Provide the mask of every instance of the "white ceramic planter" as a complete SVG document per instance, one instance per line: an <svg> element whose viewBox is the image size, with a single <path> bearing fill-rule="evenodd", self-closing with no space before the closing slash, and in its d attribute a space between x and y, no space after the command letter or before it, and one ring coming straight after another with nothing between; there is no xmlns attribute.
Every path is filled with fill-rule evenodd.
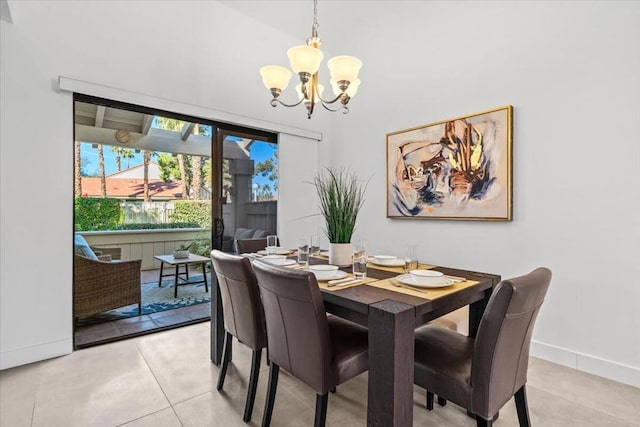
<svg viewBox="0 0 640 427"><path fill-rule="evenodd" d="M348 266L352 264L353 248L352 243L330 243L329 250L329 264L338 266L343 267Z"/></svg>

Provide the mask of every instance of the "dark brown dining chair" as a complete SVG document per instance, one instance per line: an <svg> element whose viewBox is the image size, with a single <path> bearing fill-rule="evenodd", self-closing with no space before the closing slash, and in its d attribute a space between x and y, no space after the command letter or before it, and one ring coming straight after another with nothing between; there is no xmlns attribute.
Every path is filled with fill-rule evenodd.
<svg viewBox="0 0 640 427"><path fill-rule="evenodd" d="M495 288L484 313L475 339L435 326L426 326L415 330L415 363L414 382L427 390L427 409L432 410L434 394L438 394L438 404L443 405L449 400L465 408L476 417L478 426L489 426L501 407L514 396L520 426L530 426L525 387L527 376L530 342L535 321L551 280L551 271L546 268L539 268L526 275L503 281Z"/></svg>
<svg viewBox="0 0 640 427"><path fill-rule="evenodd" d="M263 302L268 336L268 349L270 361L269 383L262 423L263 427L269 426L274 405L279 369L282 368L306 384L317 393L314 426L325 426L328 399L328 392L340 384L368 370L368 329L335 316L327 315L316 279L313 273L285 269L257 260L253 264Z"/></svg>
<svg viewBox="0 0 640 427"><path fill-rule="evenodd" d="M238 254L255 253L266 248L267 244L267 238L257 238L255 239L248 239L236 240L236 243Z"/></svg>
<svg viewBox="0 0 640 427"><path fill-rule="evenodd" d="M210 254L219 285L224 315L225 337L222 360L217 386L218 391L222 390L228 366L231 360L232 348L232 337L235 336L239 342L251 348L252 352L251 370L243 419L246 422L250 421L254 404L262 350L267 344L265 320L258 287L249 259L213 250Z"/></svg>

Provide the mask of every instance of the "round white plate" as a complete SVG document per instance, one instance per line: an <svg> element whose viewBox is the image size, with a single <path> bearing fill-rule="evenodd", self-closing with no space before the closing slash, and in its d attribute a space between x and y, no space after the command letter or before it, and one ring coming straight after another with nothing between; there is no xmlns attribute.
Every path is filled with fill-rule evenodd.
<svg viewBox="0 0 640 427"><path fill-rule="evenodd" d="M264 261L272 265L280 267L288 266L292 265L297 264L297 261L293 259L285 259L283 263L277 263L269 262L269 260L266 260Z"/></svg>
<svg viewBox="0 0 640 427"><path fill-rule="evenodd" d="M280 255L284 255L291 254L293 251L287 249L281 248L277 248L275 254ZM265 250L260 250L256 252L260 255L267 255L267 253L266 248Z"/></svg>
<svg viewBox="0 0 640 427"><path fill-rule="evenodd" d="M331 276L325 275L327 276L323 275L321 279L316 275L317 280L320 281L326 281L339 279L343 278L347 276L346 272L340 270L336 270Z"/></svg>
<svg viewBox="0 0 640 427"><path fill-rule="evenodd" d="M444 287L452 285L455 281L451 279L444 277L439 278L438 280L428 284L417 283L410 274L404 274L396 277L396 279L402 283L412 286L426 288L437 288Z"/></svg>
<svg viewBox="0 0 640 427"><path fill-rule="evenodd" d="M378 260L373 257L372 257L368 260L373 264L382 266L401 267L405 265L405 261L403 259L397 258L389 260Z"/></svg>

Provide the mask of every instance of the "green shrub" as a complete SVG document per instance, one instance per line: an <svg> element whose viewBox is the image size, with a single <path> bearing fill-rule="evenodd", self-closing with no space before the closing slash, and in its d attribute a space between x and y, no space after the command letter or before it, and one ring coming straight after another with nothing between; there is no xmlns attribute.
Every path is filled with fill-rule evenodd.
<svg viewBox="0 0 640 427"><path fill-rule="evenodd" d="M195 223L204 228L210 228L212 215L211 205L211 201L178 200L174 202L174 211L170 216L170 223L176 223L180 222L187 223Z"/></svg>
<svg viewBox="0 0 640 427"><path fill-rule="evenodd" d="M211 247L211 231L210 229L198 234L193 240L190 246L190 252L194 254L206 257L210 257Z"/></svg>
<svg viewBox="0 0 640 427"><path fill-rule="evenodd" d="M168 229L191 228L202 228L199 224L191 222L175 222L171 223L128 223L120 224L114 229L121 230L138 230L161 229Z"/></svg>
<svg viewBox="0 0 640 427"><path fill-rule="evenodd" d="M107 198L88 198L76 197L74 205L75 215L75 223L76 231L89 231L110 230L115 228L123 219L123 213L120 204L120 200Z"/></svg>

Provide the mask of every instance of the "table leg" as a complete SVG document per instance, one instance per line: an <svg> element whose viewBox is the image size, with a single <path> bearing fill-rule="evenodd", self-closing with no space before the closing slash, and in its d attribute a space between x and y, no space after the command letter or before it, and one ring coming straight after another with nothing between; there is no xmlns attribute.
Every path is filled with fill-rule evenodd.
<svg viewBox="0 0 640 427"><path fill-rule="evenodd" d="M415 313L415 307L406 304L390 300L385 300L369 306L369 366L367 426L411 426L413 422L414 335Z"/></svg>
<svg viewBox="0 0 640 427"><path fill-rule="evenodd" d="M205 291L208 292L208 284L206 274L206 263L202 263L202 267L203 275L205 286Z"/></svg>
<svg viewBox="0 0 640 427"><path fill-rule="evenodd" d="M221 364L225 334L221 296L218 282L215 274L212 274L211 287L211 358L212 363L219 365Z"/></svg>
<svg viewBox="0 0 640 427"><path fill-rule="evenodd" d="M180 264L176 264L175 273L174 293L174 298L177 298L178 280L179 274L179 268Z"/></svg>
<svg viewBox="0 0 640 427"><path fill-rule="evenodd" d="M161 287L163 275L163 268L164 262L161 261L160 272L159 282L158 287Z"/></svg>
<svg viewBox="0 0 640 427"><path fill-rule="evenodd" d="M484 294L484 298L473 303L469 307L469 319L468 323L469 337L475 338L477 334L480 322L489 300L493 290L492 288L486 290Z"/></svg>

